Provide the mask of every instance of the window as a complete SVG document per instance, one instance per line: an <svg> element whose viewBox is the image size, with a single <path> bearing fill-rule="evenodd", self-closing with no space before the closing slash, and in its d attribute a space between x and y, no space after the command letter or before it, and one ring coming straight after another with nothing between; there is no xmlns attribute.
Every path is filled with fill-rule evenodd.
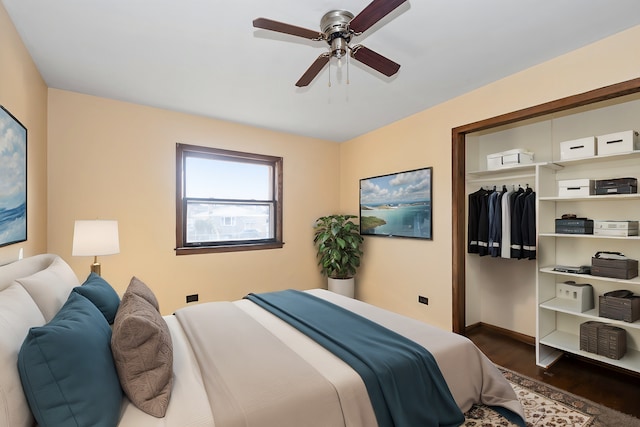
<svg viewBox="0 0 640 427"><path fill-rule="evenodd" d="M176 144L176 151L176 245L177 255L278 248L282 248L282 158L262 155L181 144Z"/></svg>

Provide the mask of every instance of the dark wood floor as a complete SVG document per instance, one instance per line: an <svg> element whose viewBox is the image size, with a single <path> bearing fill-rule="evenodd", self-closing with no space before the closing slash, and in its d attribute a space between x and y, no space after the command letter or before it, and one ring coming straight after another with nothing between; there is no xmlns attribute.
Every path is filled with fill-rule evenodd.
<svg viewBox="0 0 640 427"><path fill-rule="evenodd" d="M535 362L535 346L517 340L485 326L478 326L467 332L467 336L495 363L506 368L588 399L624 413L640 418L640 376L632 375L603 367L576 357L564 356L548 369L539 368Z"/></svg>

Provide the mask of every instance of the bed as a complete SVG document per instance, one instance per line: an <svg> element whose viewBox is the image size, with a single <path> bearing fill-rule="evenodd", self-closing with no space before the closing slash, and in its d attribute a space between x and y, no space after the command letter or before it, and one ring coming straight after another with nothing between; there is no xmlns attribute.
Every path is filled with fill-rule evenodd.
<svg viewBox="0 0 640 427"><path fill-rule="evenodd" d="M152 289L135 276L123 296L118 296L100 276L90 275L82 284L62 258L53 254L41 254L0 267L0 427L46 426L195 427L309 427L332 426L373 427L381 424L364 380L353 367L290 324L250 300L203 303L183 308L168 316L160 316ZM475 403L497 408L520 421L524 419L522 408L512 388L495 366L466 338L368 304L320 289L303 293L368 319L427 349L435 360L452 398L459 410L465 413Z"/></svg>

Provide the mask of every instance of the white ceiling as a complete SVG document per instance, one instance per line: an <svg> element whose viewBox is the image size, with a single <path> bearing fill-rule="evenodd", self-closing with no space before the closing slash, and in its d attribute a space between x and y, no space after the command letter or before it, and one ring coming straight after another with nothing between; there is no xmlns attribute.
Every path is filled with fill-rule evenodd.
<svg viewBox="0 0 640 427"><path fill-rule="evenodd" d="M2 0L49 88L56 88L231 121L290 133L341 142L383 126L501 78L636 25L640 24L640 0L409 0L361 36L354 40L402 65L399 72L390 79L353 60L349 66L350 83L346 85L346 69L331 65L331 88L327 68L305 89L293 85L328 45L251 27L254 18L263 17L318 31L321 16L331 9L346 9L357 15L370 0L233 0Z"/></svg>

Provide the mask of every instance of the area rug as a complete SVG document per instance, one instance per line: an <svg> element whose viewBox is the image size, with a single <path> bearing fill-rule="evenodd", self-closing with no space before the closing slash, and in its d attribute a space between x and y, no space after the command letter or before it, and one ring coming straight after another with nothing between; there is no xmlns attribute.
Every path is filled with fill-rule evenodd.
<svg viewBox="0 0 640 427"><path fill-rule="evenodd" d="M523 406L528 427L608 427L613 426L640 427L640 419L624 414L588 400L501 367L498 367L512 386ZM516 426L490 408L482 405L474 405L465 415L465 422L463 426L477 427L500 426Z"/></svg>

